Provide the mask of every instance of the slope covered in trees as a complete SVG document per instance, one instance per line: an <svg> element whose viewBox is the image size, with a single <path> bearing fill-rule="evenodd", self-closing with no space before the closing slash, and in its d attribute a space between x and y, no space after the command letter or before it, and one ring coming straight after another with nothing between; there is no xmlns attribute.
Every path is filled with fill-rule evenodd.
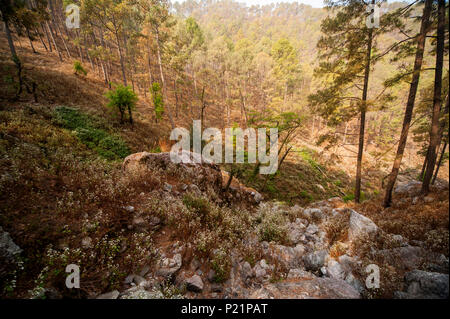
<svg viewBox="0 0 450 319"><path fill-rule="evenodd" d="M144 265L158 260L156 247L165 249L179 241L191 244L194 248L186 253L189 261L195 257L208 259L204 274L213 269L220 284L229 277L231 251L235 244L255 272L263 255L263 242L274 242L291 251L299 218L320 228L312 241L303 243L310 254L322 244L337 261L354 243L347 235L350 207L373 219L383 232L372 244L354 242L364 263L378 259L364 249L373 244L376 250L397 249L394 234L419 243L436 258L441 253L448 257L448 200L444 199L448 186L448 0L430 0L388 3L376 0L371 2L382 9L378 27L372 28L366 22L371 13L364 1L351 0L326 1L327 8L315 8L294 2L249 7L234 1L190 0L180 3L161 0L30 0L4 0L0 2L2 25L0 47L1 148L0 223L26 252L26 271L18 275L1 268L3 296L43 296L39 280L51 285L61 284L63 260L56 256L68 246L76 252L63 258L81 258L89 269L83 279L90 284L76 298L120 288L127 273L135 273ZM174 142L168 140L172 128L183 127L191 131L193 120L200 120L203 128L278 128L278 172L270 175L257 174L262 163L221 164L223 185L217 189L199 185L211 176L198 175L199 193L179 168L155 169L154 176L124 175L123 158L138 152L160 153L161 161ZM404 270L393 268L394 281L369 297L390 297L401 287ZM335 218L334 209L345 209L334 225L323 222L295 204L316 209ZM275 254L269 282L287 277L293 266L279 265ZM244 242L258 236L258 248L251 252ZM71 28L76 7L80 9L80 28ZM177 295L179 287L162 287L164 296ZM277 203L256 207L260 195ZM100 259L98 264L84 252L92 248ZM403 193L395 186L407 183L414 187ZM336 198L323 207L317 201ZM173 223L178 211L182 222ZM419 192L414 181L423 181ZM112 265L108 260L108 253L116 261ZM253 292L239 291L246 298ZM129 262L135 250L136 262Z"/></svg>

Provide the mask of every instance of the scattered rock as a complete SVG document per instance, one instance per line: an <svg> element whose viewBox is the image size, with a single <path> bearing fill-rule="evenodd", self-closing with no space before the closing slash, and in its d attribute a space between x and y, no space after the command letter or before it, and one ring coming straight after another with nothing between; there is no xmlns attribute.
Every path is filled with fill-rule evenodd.
<svg viewBox="0 0 450 319"><path fill-rule="evenodd" d="M347 283L345 281L331 278L321 278L315 277L311 280L297 279L293 279L273 284L266 284L260 289L254 292L250 296L251 299L273 298L278 299L308 299L312 298L341 299L356 299L360 298L360 293Z"/></svg>
<svg viewBox="0 0 450 319"><path fill-rule="evenodd" d="M195 292L199 292L203 290L204 285L200 276L199 275L195 275L191 277L187 279L186 278L185 284L186 282L186 288L191 291Z"/></svg>
<svg viewBox="0 0 450 319"><path fill-rule="evenodd" d="M319 229L315 224L311 224L307 227L306 231L307 233L312 235L317 233Z"/></svg>
<svg viewBox="0 0 450 319"><path fill-rule="evenodd" d="M327 275L332 278L337 279L341 279L341 280L345 279L346 276L345 271L341 265L340 264L340 263L332 259L331 258L328 262L327 271Z"/></svg>
<svg viewBox="0 0 450 319"><path fill-rule="evenodd" d="M327 251L325 250L321 250L319 251L313 252L303 257L303 260L305 267L306 270L317 271L319 271L322 266L324 265L327 260L329 256Z"/></svg>
<svg viewBox="0 0 450 319"><path fill-rule="evenodd" d="M161 261L159 269L156 272L157 275L162 276L168 278L170 277L181 268L182 264L182 259L181 254L177 253L173 258L165 258Z"/></svg>
<svg viewBox="0 0 450 319"><path fill-rule="evenodd" d="M290 269L288 275L288 279L297 278L309 279L313 279L315 277L313 274L302 269L296 268L292 269Z"/></svg>
<svg viewBox="0 0 450 319"><path fill-rule="evenodd" d="M241 275L244 281L248 279L249 278L253 277L253 271L250 264L248 262L244 262L241 268Z"/></svg>
<svg viewBox="0 0 450 319"><path fill-rule="evenodd" d="M124 208L127 212L132 213L136 210L135 209L133 206L125 206Z"/></svg>
<svg viewBox="0 0 450 319"><path fill-rule="evenodd" d="M173 187L171 184L165 183L164 184L163 189L168 192L171 192Z"/></svg>
<svg viewBox="0 0 450 319"><path fill-rule="evenodd" d="M84 249L92 248L93 247L92 242L92 238L88 237L84 237L86 238L83 238L81 244Z"/></svg>
<svg viewBox="0 0 450 319"><path fill-rule="evenodd" d="M116 299L118 298L120 294L119 291L115 290L113 291L99 295L96 299Z"/></svg>
<svg viewBox="0 0 450 319"><path fill-rule="evenodd" d="M449 275L418 270L413 270L405 275L406 292L396 292L395 295L396 298L407 299L447 299L449 296Z"/></svg>

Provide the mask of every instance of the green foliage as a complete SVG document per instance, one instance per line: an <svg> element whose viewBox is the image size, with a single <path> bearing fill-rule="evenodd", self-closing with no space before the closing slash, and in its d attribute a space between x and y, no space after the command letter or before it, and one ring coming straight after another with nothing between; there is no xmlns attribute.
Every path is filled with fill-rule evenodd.
<svg viewBox="0 0 450 319"><path fill-rule="evenodd" d="M353 201L355 197L354 192L347 194L342 198L344 202L346 202ZM364 192L362 190L360 193L360 201L362 202L366 200L366 196Z"/></svg>
<svg viewBox="0 0 450 319"><path fill-rule="evenodd" d="M81 142L97 152L102 157L109 160L115 160L122 159L131 153L130 152L125 142L121 138L110 133L103 129L96 127L98 126L96 122L93 118L77 109L63 106L55 108L54 115L55 122L66 129L72 130Z"/></svg>
<svg viewBox="0 0 450 319"><path fill-rule="evenodd" d="M109 101L107 106L119 110L121 117L121 122L123 122L125 112L128 108L131 123L131 112L135 107L138 100L138 96L132 89L130 86L125 86L118 84L115 89L107 92L106 95Z"/></svg>
<svg viewBox="0 0 450 319"><path fill-rule="evenodd" d="M157 119L161 119L163 114L164 114L164 103L161 88L158 82L154 82L151 87L150 92L151 93L154 107L155 115Z"/></svg>
<svg viewBox="0 0 450 319"><path fill-rule="evenodd" d="M187 208L195 213L202 218L204 218L208 215L211 210L211 207L209 203L205 198L199 197L195 197L189 194L186 194L183 199L183 203Z"/></svg>
<svg viewBox="0 0 450 319"><path fill-rule="evenodd" d="M83 74L85 76L87 75L87 71L85 70L80 61L76 60L75 62L74 60L73 68L75 72L75 74Z"/></svg>
<svg viewBox="0 0 450 319"><path fill-rule="evenodd" d="M231 260L229 254L227 254L222 250L218 250L214 255L211 262L211 268L214 270L215 274L213 280L217 283L221 283L225 281L229 278L229 274L231 269Z"/></svg>

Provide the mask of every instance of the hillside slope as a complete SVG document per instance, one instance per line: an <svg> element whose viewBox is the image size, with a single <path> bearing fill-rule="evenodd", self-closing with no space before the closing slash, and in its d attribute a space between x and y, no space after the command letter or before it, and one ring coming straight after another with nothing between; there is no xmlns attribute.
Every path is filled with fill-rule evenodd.
<svg viewBox="0 0 450 319"><path fill-rule="evenodd" d="M308 148L299 148L282 168L274 180L261 177L252 179L244 172L241 182L253 186L255 190L236 182L228 192L221 191L225 182L219 167L206 165L175 165L168 161L168 153L159 153L160 141L168 135L169 127L152 121L148 104L142 101L137 105L135 125L121 125L105 106L104 85L91 71L86 78L74 75L71 62L56 63L56 56L33 55L25 46L18 50L25 61L26 74L39 84L38 103L34 103L32 96L23 96L19 101L2 103L0 111L0 259L0 295L6 298L74 298L113 297L130 298L209 297L272 297L360 298L403 296L446 296L440 284L446 280L448 297L448 183L439 183L428 198L416 195L414 183L395 195L393 208L382 210L379 196L373 190L365 203L356 206L343 200L351 190L351 179ZM6 44L1 40L1 98L11 95L9 78L13 65L7 58ZM373 263L380 265L382 287L377 290L368 290L363 287L366 266ZM82 270L80 290L65 288L65 267L71 263L78 264ZM431 290L407 291L420 280L435 283ZM407 186L412 178L405 176L403 180ZM264 202L257 191L263 192Z"/></svg>

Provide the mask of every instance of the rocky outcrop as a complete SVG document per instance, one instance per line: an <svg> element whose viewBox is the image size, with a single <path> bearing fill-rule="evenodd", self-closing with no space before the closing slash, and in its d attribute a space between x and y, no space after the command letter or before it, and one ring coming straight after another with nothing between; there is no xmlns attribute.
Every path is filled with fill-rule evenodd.
<svg viewBox="0 0 450 319"><path fill-rule="evenodd" d="M260 299L276 298L291 299L358 299L361 297L359 292L346 282L342 280L331 278L323 278L315 277L311 279L307 278L300 278L290 279L274 284L268 284L252 293L249 298Z"/></svg>
<svg viewBox="0 0 450 319"><path fill-rule="evenodd" d="M205 191L210 186L215 192L220 192L222 187L222 176L220 168L215 164L211 163L200 155L192 152L181 151L175 155L179 163L174 162L171 157L171 153L153 153L143 152L130 155L123 161L122 170L128 173L150 173L158 171L162 171L167 175L176 177L180 181L187 181Z"/></svg>
<svg viewBox="0 0 450 319"><path fill-rule="evenodd" d="M22 251L22 250L19 246L15 244L8 232L4 231L0 225L0 278L5 278L10 273L17 267L18 258Z"/></svg>
<svg viewBox="0 0 450 319"><path fill-rule="evenodd" d="M405 280L406 290L403 292L396 292L395 295L396 298L405 299L447 299L449 296L449 275L418 270L413 271L409 272L405 275Z"/></svg>
<svg viewBox="0 0 450 319"><path fill-rule="evenodd" d="M350 241L354 241L362 238L369 237L375 234L378 230L378 228L374 222L368 218L360 214L353 210L351 210L348 235Z"/></svg>

